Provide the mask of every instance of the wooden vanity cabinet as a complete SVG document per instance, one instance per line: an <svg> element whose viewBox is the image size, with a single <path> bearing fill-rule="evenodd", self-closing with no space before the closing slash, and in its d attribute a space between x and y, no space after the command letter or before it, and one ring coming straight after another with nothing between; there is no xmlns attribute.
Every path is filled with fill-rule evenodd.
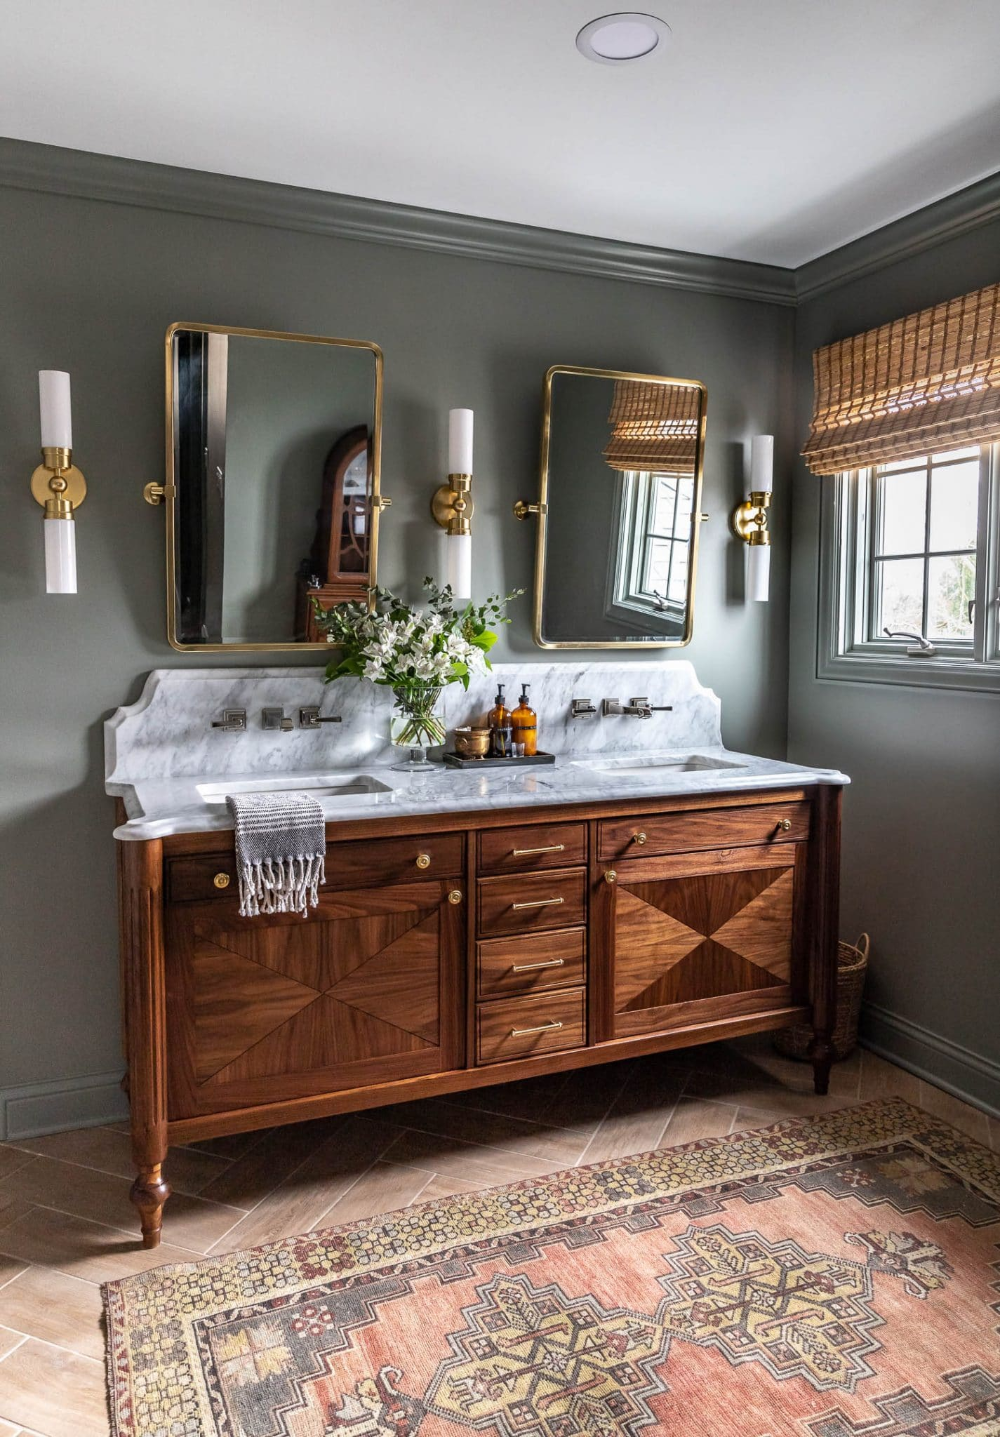
<svg viewBox="0 0 1000 1437"><path fill-rule="evenodd" d="M476 814L417 818L368 820L328 825L327 880L311 913L240 919L231 834L205 833L118 845L125 1037L134 1155L139 1174L133 1189L147 1247L157 1245L168 1188L162 1169L168 1144L302 1120L812 1020L817 1090L825 1092L831 1057L838 889L840 789L823 785L806 790L605 804Z"/></svg>

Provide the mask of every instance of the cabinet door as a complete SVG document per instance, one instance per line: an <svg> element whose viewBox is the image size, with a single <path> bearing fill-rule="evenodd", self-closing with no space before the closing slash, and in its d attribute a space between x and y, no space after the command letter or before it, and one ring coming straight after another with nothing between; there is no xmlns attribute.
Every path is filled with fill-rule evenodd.
<svg viewBox="0 0 1000 1437"><path fill-rule="evenodd" d="M797 1003L805 981L805 957L796 916L801 897L805 844L787 844L777 848L748 848L619 863L614 882L599 881L599 930L604 941L602 1038L633 1037Z"/></svg>
<svg viewBox="0 0 1000 1437"><path fill-rule="evenodd" d="M320 906L305 918L288 914L241 920L234 901L171 905L167 914L167 1032L170 1118L179 1118L421 1075L461 1066L464 902L448 902L453 883L438 881L321 893Z"/></svg>

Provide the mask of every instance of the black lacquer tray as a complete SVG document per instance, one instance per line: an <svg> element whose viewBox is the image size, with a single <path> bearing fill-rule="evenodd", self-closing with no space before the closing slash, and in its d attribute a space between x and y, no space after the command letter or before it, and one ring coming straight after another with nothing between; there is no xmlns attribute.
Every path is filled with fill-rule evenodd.
<svg viewBox="0 0 1000 1437"><path fill-rule="evenodd" d="M444 764L457 768L473 769L500 766L513 766L522 767L534 765L550 765L556 762L555 754L539 751L535 755L518 757L500 757L491 755L480 757L462 755L454 752L445 752L442 757Z"/></svg>

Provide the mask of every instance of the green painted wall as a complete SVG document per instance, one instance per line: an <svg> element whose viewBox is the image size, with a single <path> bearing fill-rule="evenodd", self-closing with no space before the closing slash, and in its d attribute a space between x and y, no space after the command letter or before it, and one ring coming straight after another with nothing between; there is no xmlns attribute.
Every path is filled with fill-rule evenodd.
<svg viewBox="0 0 1000 1437"><path fill-rule="evenodd" d="M733 746L780 757L786 744L788 506L780 499L791 448L793 311L782 306L340 239L259 225L16 189L0 189L0 466L3 522L0 526L0 650L3 654L0 817L3 932L0 936L0 1089L108 1074L119 1064L117 949L111 802L103 794L102 720L121 702L134 699L149 668L200 662L169 650L164 637L163 514L141 502L141 485L164 474L162 336L171 320L201 321L372 339L385 349L384 491L395 501L384 522L379 578L390 585L412 584L434 566L438 535L427 514L429 496L445 472L447 408L470 405L477 415L475 569L484 590L530 584L533 526L513 521L510 504L535 492L542 375L555 362L685 375L706 381L709 394L704 506L712 516L702 535L694 644L681 652L722 698L726 739ZM75 598L45 596L40 515L26 488L38 447L36 370L65 367L73 376L76 455L91 488L78 522L80 594ZM743 491L743 445L760 430L779 436L772 603L744 605L741 552L728 536L726 516ZM546 657L531 644L528 603L522 600L500 656L528 663ZM819 763L852 762L821 732L800 734L798 753Z"/></svg>
<svg viewBox="0 0 1000 1437"><path fill-rule="evenodd" d="M867 928L873 939L870 1034L883 1048L942 1080L1000 1108L1000 886L996 877L1000 845L1000 700L996 694L893 687L816 680L817 579L821 482L799 465L794 480L794 540L791 599L789 758L816 757L849 773L854 781L845 796L842 927L848 938ZM806 434L812 402L811 351L817 347L998 280L1000 223L993 223L838 287L799 306L796 330L797 437Z"/></svg>

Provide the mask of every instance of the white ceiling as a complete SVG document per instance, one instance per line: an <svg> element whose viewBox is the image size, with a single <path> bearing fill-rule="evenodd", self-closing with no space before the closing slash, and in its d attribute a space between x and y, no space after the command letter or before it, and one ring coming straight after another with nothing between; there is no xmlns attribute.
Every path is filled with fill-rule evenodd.
<svg viewBox="0 0 1000 1437"><path fill-rule="evenodd" d="M1 0L0 133L17 138L655 245L787 265L801 263L1000 168L1000 0L639 0L668 22L674 35L666 52L622 68L590 63L575 50L575 33L586 21L615 8L615 0Z"/></svg>

